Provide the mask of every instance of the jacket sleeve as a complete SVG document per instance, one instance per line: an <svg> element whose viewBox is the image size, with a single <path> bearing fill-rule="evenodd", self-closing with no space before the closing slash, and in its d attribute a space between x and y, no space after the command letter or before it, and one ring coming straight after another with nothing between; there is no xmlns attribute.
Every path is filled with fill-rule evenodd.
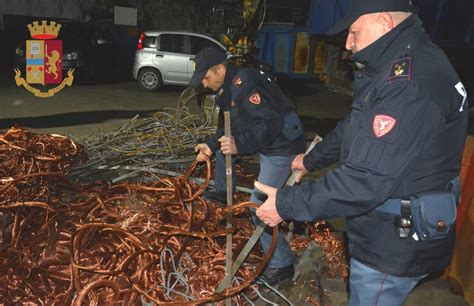
<svg viewBox="0 0 474 306"><path fill-rule="evenodd" d="M220 145L218 141L219 138L224 135L224 129L218 129L214 135L209 136L206 142L206 143L209 147L211 150L213 154L218 150L220 149Z"/></svg>
<svg viewBox="0 0 474 306"><path fill-rule="evenodd" d="M237 148L238 154L253 154L259 151L261 148L274 142L282 132L284 124L282 116L271 106L271 100L256 86L254 86L249 82L243 84L239 90L233 92L233 98L238 109L236 114L242 119L246 119L239 122L245 122L245 126L238 126L233 132Z"/></svg>
<svg viewBox="0 0 474 306"><path fill-rule="evenodd" d="M348 117L344 118L346 119L339 121L335 129L333 130L304 157L303 163L306 169L312 172L330 165L335 162L339 159L339 155L341 142L344 134L344 130L348 120Z"/></svg>
<svg viewBox="0 0 474 306"><path fill-rule="evenodd" d="M374 106L363 114L365 123L352 141L346 161L341 167L329 172L318 181L306 182L299 186L281 189L277 193L276 203L278 212L283 219L290 219L302 221L354 216L368 212L388 199L406 176L409 171L422 156L424 151L437 135L444 124L444 119L442 113L432 101L430 93L420 87L413 81L403 81L385 85L379 94ZM374 124L375 118L381 115L388 116L395 120L393 128L385 135L375 134Z"/></svg>

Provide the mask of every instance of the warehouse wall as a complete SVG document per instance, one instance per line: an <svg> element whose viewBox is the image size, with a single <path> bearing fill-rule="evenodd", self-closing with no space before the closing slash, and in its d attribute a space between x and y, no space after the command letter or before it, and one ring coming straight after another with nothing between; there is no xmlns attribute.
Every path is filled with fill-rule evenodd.
<svg viewBox="0 0 474 306"><path fill-rule="evenodd" d="M212 10L215 0L162 0L142 0L138 5L138 15L139 25L142 29L173 30L188 30L208 32L208 28L212 27Z"/></svg>
<svg viewBox="0 0 474 306"><path fill-rule="evenodd" d="M18 15L31 16L52 17L82 20L83 11L95 5L95 0L0 0L0 29L3 28L3 20L2 15Z"/></svg>

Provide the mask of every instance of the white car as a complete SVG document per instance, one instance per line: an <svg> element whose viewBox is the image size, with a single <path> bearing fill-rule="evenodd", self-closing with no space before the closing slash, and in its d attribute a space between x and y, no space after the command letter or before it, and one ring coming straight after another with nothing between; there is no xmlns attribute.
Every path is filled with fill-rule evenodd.
<svg viewBox="0 0 474 306"><path fill-rule="evenodd" d="M182 85L188 85L194 71L194 58L197 53L204 48L213 46L221 49L225 52L226 48L220 42L209 36L197 33L178 31L149 31L141 33L139 39L133 67L133 76L138 82L141 88L148 91L154 91L159 90L162 86L167 84Z"/></svg>

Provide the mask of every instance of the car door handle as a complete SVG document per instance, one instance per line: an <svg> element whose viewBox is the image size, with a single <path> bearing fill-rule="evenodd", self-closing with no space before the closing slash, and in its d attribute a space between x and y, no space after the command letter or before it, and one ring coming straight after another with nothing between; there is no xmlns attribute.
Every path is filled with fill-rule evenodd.
<svg viewBox="0 0 474 306"><path fill-rule="evenodd" d="M154 55L157 57L164 57L164 55L158 54Z"/></svg>

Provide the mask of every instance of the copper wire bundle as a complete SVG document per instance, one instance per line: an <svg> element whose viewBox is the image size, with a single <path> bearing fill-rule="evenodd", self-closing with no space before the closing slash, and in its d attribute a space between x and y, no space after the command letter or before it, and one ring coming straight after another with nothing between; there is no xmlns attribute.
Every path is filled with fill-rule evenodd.
<svg viewBox="0 0 474 306"><path fill-rule="evenodd" d="M347 279L349 275L349 270L346 258L346 250L343 241L337 237L337 234L331 230L326 221L320 221L308 226L309 237L303 236L296 236L291 240L290 245L293 251L306 249L311 241L313 241L323 249L324 257L329 269L326 274L327 277L334 278L337 276Z"/></svg>
<svg viewBox="0 0 474 306"><path fill-rule="evenodd" d="M245 211L256 204L246 202L224 209L203 200L200 195L210 180L210 161L206 163L205 183L198 186L187 179L197 167L195 162L181 177L161 179L144 183L126 183L111 186L102 182L83 187L70 182L66 177L71 167L85 159L83 150L68 138L58 135L39 135L17 128L13 128L0 135L0 250L0 304L85 305L139 305L149 301L162 305L191 305L223 300L226 296L233 296L234 302L241 305L241 297L235 294L246 288L263 269L269 257L262 257L258 249L251 254L233 279L233 287L220 294L215 294L215 289L223 278L225 271L225 237L229 230L233 235L233 253L235 257L253 232L254 228ZM310 237L323 247L331 268L344 270L342 243L328 230L319 230L317 225ZM228 211L234 214L233 227L227 231L225 216ZM275 226L273 244L275 246L277 229Z"/></svg>
<svg viewBox="0 0 474 306"><path fill-rule="evenodd" d="M334 232L328 227L325 221L315 223L312 227L311 233L310 235L312 240L322 247L324 254L325 259L329 266L329 270L327 273L327 277L332 278L336 277L338 275L345 279L347 279L349 275L349 269L347 264L345 247L342 240L338 238Z"/></svg>
<svg viewBox="0 0 474 306"><path fill-rule="evenodd" d="M25 303L56 305L99 305L108 304L139 305L144 301L152 301L157 304L194 304L221 300L242 290L260 273L269 258L251 254L234 279L233 287L218 295L213 292L224 276L225 258L225 212L252 206L252 203L242 203L229 209L221 209L205 202L200 196L210 178L210 164L208 160L206 183L199 187L187 179L197 164L192 165L182 177L160 180L143 184L124 184L109 186L102 184L81 188L71 185L64 176L73 163L81 154L74 143L66 138L53 135L37 135L18 129L12 129L1 135L0 160L2 164L2 195L0 206L2 217L0 257L0 303L9 304ZM233 218L233 247L236 255L252 232L253 227L247 215ZM42 179L30 183L30 177ZM58 150L49 149L56 146Z"/></svg>

